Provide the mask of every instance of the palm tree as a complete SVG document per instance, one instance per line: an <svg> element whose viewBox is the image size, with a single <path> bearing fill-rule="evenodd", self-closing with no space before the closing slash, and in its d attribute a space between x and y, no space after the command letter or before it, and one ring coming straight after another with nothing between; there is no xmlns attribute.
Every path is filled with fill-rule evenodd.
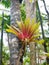
<svg viewBox="0 0 49 65"><path fill-rule="evenodd" d="M9 34L9 43L10 55L10 65L21 65L22 63L22 58L19 62L19 64L16 63L18 63L17 59L18 61L19 52L19 48L20 50L21 45L19 41L13 34ZM15 24L17 20L20 21L20 3L21 1L19 0L11 0L11 11L10 9L11 13L11 25L18 26L16 25ZM19 2L19 1L20 1L20 2Z"/></svg>

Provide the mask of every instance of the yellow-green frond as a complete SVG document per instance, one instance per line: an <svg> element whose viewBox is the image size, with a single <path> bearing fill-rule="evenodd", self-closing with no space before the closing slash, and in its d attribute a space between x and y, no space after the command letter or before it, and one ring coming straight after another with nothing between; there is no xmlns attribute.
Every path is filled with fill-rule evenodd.
<svg viewBox="0 0 49 65"><path fill-rule="evenodd" d="M29 1L32 3L32 0Z"/></svg>
<svg viewBox="0 0 49 65"><path fill-rule="evenodd" d="M26 18L24 23L26 27L27 26L30 24L30 18Z"/></svg>
<svg viewBox="0 0 49 65"><path fill-rule="evenodd" d="M11 29L13 28L7 24L6 25L7 27Z"/></svg>
<svg viewBox="0 0 49 65"><path fill-rule="evenodd" d="M7 32L17 35L18 34L14 31L10 29L6 29Z"/></svg>
<svg viewBox="0 0 49 65"><path fill-rule="evenodd" d="M18 21L16 22L19 28L22 29L21 22Z"/></svg>
<svg viewBox="0 0 49 65"><path fill-rule="evenodd" d="M35 41L39 44L43 44L44 42L44 40L43 39Z"/></svg>
<svg viewBox="0 0 49 65"><path fill-rule="evenodd" d="M15 31L20 32L21 32L18 27L17 29L16 27L12 25L12 27Z"/></svg>
<svg viewBox="0 0 49 65"><path fill-rule="evenodd" d="M46 56L49 57L49 53L45 53Z"/></svg>
<svg viewBox="0 0 49 65"><path fill-rule="evenodd" d="M35 35L33 35L30 39L30 40L36 39L41 35L39 34ZM35 41L36 41L37 40L35 40Z"/></svg>
<svg viewBox="0 0 49 65"><path fill-rule="evenodd" d="M34 18L31 20L32 24L35 24L36 22L36 18Z"/></svg>

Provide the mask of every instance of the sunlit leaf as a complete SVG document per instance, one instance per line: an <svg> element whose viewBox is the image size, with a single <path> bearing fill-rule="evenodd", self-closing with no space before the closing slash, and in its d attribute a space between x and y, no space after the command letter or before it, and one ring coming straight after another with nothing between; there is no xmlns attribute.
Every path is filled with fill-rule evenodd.
<svg viewBox="0 0 49 65"><path fill-rule="evenodd" d="M43 39L35 41L39 44L43 44L44 42L44 40Z"/></svg>
<svg viewBox="0 0 49 65"><path fill-rule="evenodd" d="M45 53L46 56L49 57L49 53Z"/></svg>

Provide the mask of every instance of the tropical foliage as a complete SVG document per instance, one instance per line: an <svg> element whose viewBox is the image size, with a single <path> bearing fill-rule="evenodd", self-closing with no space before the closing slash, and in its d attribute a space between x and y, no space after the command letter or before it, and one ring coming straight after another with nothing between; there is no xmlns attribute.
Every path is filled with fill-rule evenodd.
<svg viewBox="0 0 49 65"><path fill-rule="evenodd" d="M22 20L21 22L17 21L18 27L17 29L16 27L12 25L12 26L7 25L7 27L10 29L6 29L6 31L12 33L16 35L19 39L20 40L23 42L27 42L28 44L33 41L33 42L37 42L37 38L40 36L39 31L38 27L39 29L39 23L35 23L35 19L32 20L32 21L28 18L29 19L25 19L24 23Z"/></svg>
<svg viewBox="0 0 49 65"><path fill-rule="evenodd" d="M22 3L20 7L21 17L23 21L24 21L26 17L25 6L24 2L23 5Z"/></svg>
<svg viewBox="0 0 49 65"><path fill-rule="evenodd" d="M10 57L9 48L5 46L3 46L3 50L2 54L3 58L2 59L2 63L3 65L7 65L10 64L10 60L9 62Z"/></svg>
<svg viewBox="0 0 49 65"><path fill-rule="evenodd" d="M4 6L8 8L9 6L10 8L10 0L1 0L1 2Z"/></svg>
<svg viewBox="0 0 49 65"><path fill-rule="evenodd" d="M47 52L46 51L44 55L49 58L49 38L48 38L44 36L44 40L41 40L39 41L39 36L40 36L39 29L38 28L39 28L39 23L35 23L35 20L34 19L33 20L31 20L28 18L28 19L26 19L26 13L25 13L25 4L21 5L20 10L21 11L21 19L23 20L19 22L19 21L16 22L18 25L17 29L15 26L11 25L10 27L9 24L10 24L10 20L9 20L10 16L8 16L6 15L4 16L4 30L7 29L6 31L15 34L18 37L19 40L21 40L22 42L27 42L28 44L33 41L34 42L42 44L44 42L46 46L44 46L44 44L43 45L44 47L46 47ZM7 50L3 50L3 63L4 63L4 65L6 65L6 62L7 62L6 60L8 60L9 59L9 54L8 53L6 53ZM43 13L42 14L40 13L41 14L41 18L42 18L42 23L45 22L45 25L48 20L48 15ZM7 8L10 7L10 0L1 0L1 2L5 7L7 7ZM41 20L40 20L40 15L39 14L40 9L38 10L38 7L39 5L36 7L36 18L37 18L37 22L39 22L40 21L41 22ZM24 60L24 64L26 63L26 61L30 63L30 58L27 57L27 58L25 58L25 60ZM2 16L0 15L0 27L2 22ZM41 65L46 65L46 62ZM22 0L19 0L21 4ZM31 3L33 0L30 0ZM48 34L49 32L47 31ZM8 24L7 26L6 24ZM39 52L39 53L41 53ZM41 25L41 24L40 24ZM8 29L7 28L8 28ZM0 29L1 30L1 29ZM45 31L44 31L45 32ZM42 34L42 33L41 33ZM45 41L44 41L45 40ZM3 47L4 48L4 47ZM5 49L6 49L6 48Z"/></svg>

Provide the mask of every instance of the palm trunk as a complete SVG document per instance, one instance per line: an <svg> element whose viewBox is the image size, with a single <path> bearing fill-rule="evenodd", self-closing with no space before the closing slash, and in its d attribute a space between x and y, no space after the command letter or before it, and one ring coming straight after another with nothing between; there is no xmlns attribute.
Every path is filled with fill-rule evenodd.
<svg viewBox="0 0 49 65"><path fill-rule="evenodd" d="M26 17L32 19L35 17L36 19L36 2L37 1L33 0L32 4L31 2L28 1L30 0L25 0L26 10ZM29 65L36 65L36 61L35 48L35 43L32 42L30 45L30 54L31 64Z"/></svg>
<svg viewBox="0 0 49 65"><path fill-rule="evenodd" d="M18 62L19 55L19 51L21 47L21 43L20 42L13 34L9 34L9 43L10 55L10 65L17 65L17 64L20 65L22 65L22 61L23 63L22 58L20 61L19 59L19 63L20 64L18 64ZM20 5L19 0L11 0L11 25L18 26L16 25L15 24L17 20L20 21Z"/></svg>

